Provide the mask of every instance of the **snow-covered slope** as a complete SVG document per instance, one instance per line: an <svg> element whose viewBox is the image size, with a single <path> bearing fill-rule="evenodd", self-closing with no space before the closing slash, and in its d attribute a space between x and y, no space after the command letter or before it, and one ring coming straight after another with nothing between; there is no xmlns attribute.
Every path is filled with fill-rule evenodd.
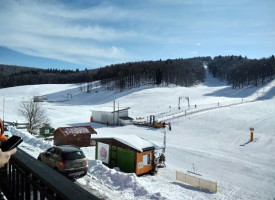
<svg viewBox="0 0 275 200"><path fill-rule="evenodd" d="M172 131L167 131L166 168L161 168L156 176L147 175L138 177L133 174L126 174L106 167L99 161L94 160L95 156L94 147L82 148L89 159L89 172L87 176L78 180L78 184L84 185L102 194L105 198L138 199L269 199L275 198L275 97L275 81L259 87L250 87L242 89L234 89L214 79L209 76L205 83L194 87L188 88L172 86L168 87L152 87L146 86L121 92L105 90L96 82L90 94L82 93L76 85L46 85L24 86L4 89L0 89L0 111L2 116L4 104L4 117L6 121L14 121L23 122L21 118L16 111L20 101L30 99L35 95L47 95L49 102L42 103L46 108L53 127L81 125L90 124L97 131L99 136L105 136L111 133L120 136L133 134L147 139L161 146L164 138L162 130L145 127L130 126L120 127L107 127L101 124L89 123L89 119L92 109L97 109L111 107L114 100L119 103L120 107L131 107L129 114L132 118L146 117L153 114L162 119L168 120L172 125ZM175 177L176 170L185 172L194 170L201 174L203 178L218 182L218 192L214 194L188 186L177 181ZM19 146L34 157L53 144L16 129L11 129L11 133L21 135L25 141ZM178 110L179 97L189 97L190 101L190 109L184 98L179 102L182 109ZM249 142L250 136L250 126L255 129L253 142Z"/></svg>

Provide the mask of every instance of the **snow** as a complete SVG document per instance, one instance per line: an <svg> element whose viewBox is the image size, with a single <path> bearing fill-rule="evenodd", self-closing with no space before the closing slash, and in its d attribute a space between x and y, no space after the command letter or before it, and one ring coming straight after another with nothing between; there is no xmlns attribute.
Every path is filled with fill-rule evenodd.
<svg viewBox="0 0 275 200"><path fill-rule="evenodd" d="M71 84L55 85L42 85L24 86L0 89L0 112L6 121L16 122L24 122L17 112L17 108L21 101L30 99L38 95L46 95L49 101L41 103L46 109L53 128L72 126L81 126L90 125L96 130L99 137L115 136L121 138L131 135L135 135L162 146L164 135L163 130L132 125L121 127L115 127L89 122L91 110L111 108L114 100L124 107L130 107L129 116L135 119L143 117L145 121L149 115L154 115L160 120L165 120L171 123L172 131L166 130L166 167L160 169L156 176L146 175L139 177L132 173L128 174L121 172L117 169L110 169L103 165L101 161L95 160L95 147L89 147L82 148L89 161L89 168L88 173L85 177L78 179L77 183L88 189L95 191L106 199L171 199L175 200L186 199L271 199L275 198L275 92L275 81L270 82L265 85L257 87L249 87L241 89L233 89L229 86L208 76L206 83L189 88L173 86L165 87L159 87L145 86L121 92L113 90L109 91L101 87L98 83L94 85L91 93L81 93L77 85ZM218 183L218 192L214 194L189 186L177 181L175 177L176 171L193 171L202 175L201 177ZM10 127L11 133L23 137L23 141L19 147L36 158L39 153L52 146L52 141L45 141L41 137L31 135L25 131ZM190 98L190 109L184 97L180 102L181 110L178 110L178 101L180 96ZM250 127L254 128L254 141L250 142ZM73 96L68 98L68 93Z"/></svg>
<svg viewBox="0 0 275 200"><path fill-rule="evenodd" d="M81 134L90 133L89 129L85 127L64 127L62 128L61 128L64 133L68 135L71 134Z"/></svg>
<svg viewBox="0 0 275 200"><path fill-rule="evenodd" d="M114 139L133 148L140 152L143 152L143 149L150 147L153 147L155 149L159 149L160 147L152 142L142 138L135 135L124 135L122 136L106 136L102 137L96 136L92 136L91 139Z"/></svg>

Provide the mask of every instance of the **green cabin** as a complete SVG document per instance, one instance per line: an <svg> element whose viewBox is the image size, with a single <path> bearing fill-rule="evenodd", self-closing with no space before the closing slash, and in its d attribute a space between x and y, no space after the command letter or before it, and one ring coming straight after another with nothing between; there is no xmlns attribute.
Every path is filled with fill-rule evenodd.
<svg viewBox="0 0 275 200"><path fill-rule="evenodd" d="M95 156L97 160L101 160L103 164L111 168L118 167L122 171L128 173L135 173L139 175L151 172L153 168L154 155L154 151L157 146L151 142L147 140L134 135L125 135L127 136L105 137L97 137L92 139L96 141L96 154Z"/></svg>
<svg viewBox="0 0 275 200"><path fill-rule="evenodd" d="M44 124L44 126L39 129L40 136L41 135L45 137L53 136L53 132L55 129L48 124Z"/></svg>

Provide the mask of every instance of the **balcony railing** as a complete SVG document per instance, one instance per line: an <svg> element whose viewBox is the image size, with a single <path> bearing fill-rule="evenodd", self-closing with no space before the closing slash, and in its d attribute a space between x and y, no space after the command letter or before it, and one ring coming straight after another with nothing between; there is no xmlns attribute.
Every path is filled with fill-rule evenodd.
<svg viewBox="0 0 275 200"><path fill-rule="evenodd" d="M0 187L2 191L8 200L35 200L39 199L44 200L44 199L53 200L87 200L93 200L99 198L90 193L79 186L59 173L26 153L19 148L18 148L16 154L12 156L9 163L5 167L0 169Z"/></svg>

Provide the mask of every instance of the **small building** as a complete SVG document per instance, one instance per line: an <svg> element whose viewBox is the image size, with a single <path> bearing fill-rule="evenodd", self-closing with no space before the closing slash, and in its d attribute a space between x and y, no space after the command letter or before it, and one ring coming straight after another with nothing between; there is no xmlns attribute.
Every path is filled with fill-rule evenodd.
<svg viewBox="0 0 275 200"><path fill-rule="evenodd" d="M131 108L123 108L125 109L114 110L116 111L106 110L92 110L92 114L90 120L92 122L102 123L108 125L114 125L123 126L131 124L133 124L133 118L129 117L128 114L128 110Z"/></svg>
<svg viewBox="0 0 275 200"><path fill-rule="evenodd" d="M154 152L157 146L153 143L147 140L134 135L124 135L126 136L104 137L97 137L93 138L96 142L96 154L95 156L97 160L101 160L103 164L111 168L118 167L121 171L129 173L135 173L138 175L140 175L151 172L153 169L154 156Z"/></svg>
<svg viewBox="0 0 275 200"><path fill-rule="evenodd" d="M60 127L53 132L54 138L54 145L75 145L79 147L95 146L95 141L90 139L92 134L97 134L97 133L92 127L88 126L79 126L77 127Z"/></svg>
<svg viewBox="0 0 275 200"><path fill-rule="evenodd" d="M39 130L40 135L44 136L45 137L53 136L53 134L54 128L49 125L51 124L44 124L44 126L42 126Z"/></svg>

